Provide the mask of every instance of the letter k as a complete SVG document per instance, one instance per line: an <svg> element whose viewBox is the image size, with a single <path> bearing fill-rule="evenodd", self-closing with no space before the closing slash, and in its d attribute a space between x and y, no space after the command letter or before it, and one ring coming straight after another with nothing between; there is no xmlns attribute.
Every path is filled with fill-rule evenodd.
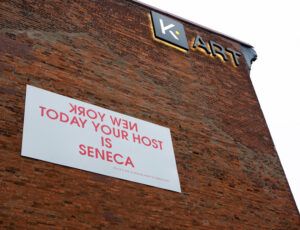
<svg viewBox="0 0 300 230"><path fill-rule="evenodd" d="M174 27L175 26L174 24L170 24L166 26L165 27L162 19L159 19L162 33L165 34L166 34L166 31ZM177 40L178 40L180 39L176 36L172 30L169 31L173 37Z"/></svg>

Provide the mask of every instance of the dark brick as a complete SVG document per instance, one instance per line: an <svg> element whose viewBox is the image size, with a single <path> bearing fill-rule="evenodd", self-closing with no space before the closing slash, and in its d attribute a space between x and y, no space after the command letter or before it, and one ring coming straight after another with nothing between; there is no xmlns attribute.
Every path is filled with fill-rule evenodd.
<svg viewBox="0 0 300 230"><path fill-rule="evenodd" d="M129 1L102 0L98 1L79 0L67 1L29 1L8 0L0 2L0 193L0 229L198 229L299 229L299 215L250 80L248 69L243 58L238 68L217 58L212 58L200 52L191 50L186 54L154 40L152 35L148 8ZM20 156L22 134L26 83L35 86L171 128L178 170L182 188L181 194L127 181L65 167ZM189 41L195 34L201 34L205 40L213 40L239 51L239 43L188 23L184 23Z"/></svg>

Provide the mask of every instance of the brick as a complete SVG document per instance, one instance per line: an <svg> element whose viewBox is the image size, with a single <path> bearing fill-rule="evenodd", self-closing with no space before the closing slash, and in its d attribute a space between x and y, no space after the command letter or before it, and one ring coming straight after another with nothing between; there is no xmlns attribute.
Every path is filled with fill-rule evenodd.
<svg viewBox="0 0 300 230"><path fill-rule="evenodd" d="M0 188L0 227L6 229L68 228L73 229L299 229L299 215L252 85L245 60L241 58L241 65L237 67L196 51L185 54L153 39L149 15L150 9L134 2L122 0L118 1L109 0L95 1L82 0L66 1L9 1L0 2ZM183 193L176 193L144 185L22 157L20 153L21 147L26 83L38 87L164 126L171 129L178 170ZM201 34L205 40L213 40L240 51L239 43L189 23L183 22L190 41L193 34Z"/></svg>

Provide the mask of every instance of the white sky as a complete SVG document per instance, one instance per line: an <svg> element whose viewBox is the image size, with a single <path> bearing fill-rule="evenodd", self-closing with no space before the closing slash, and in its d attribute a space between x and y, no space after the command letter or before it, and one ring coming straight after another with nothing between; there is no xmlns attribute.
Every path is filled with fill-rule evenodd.
<svg viewBox="0 0 300 230"><path fill-rule="evenodd" d="M250 44L254 47L258 55L257 61L253 63L251 73L251 79L269 127L274 142L299 210L300 206L300 103L300 61L299 57L300 51L300 2L296 0L276 0L270 1L254 0L250 1L230 0L223 1L219 0L202 1L200 0L187 0L183 1L169 0L140 0L140 1L212 29L221 32Z"/></svg>

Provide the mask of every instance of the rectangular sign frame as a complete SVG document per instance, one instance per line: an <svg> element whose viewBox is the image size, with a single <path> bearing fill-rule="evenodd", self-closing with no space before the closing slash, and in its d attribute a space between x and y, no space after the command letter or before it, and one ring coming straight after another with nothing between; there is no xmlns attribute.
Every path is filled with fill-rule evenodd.
<svg viewBox="0 0 300 230"><path fill-rule="evenodd" d="M22 148L21 156L32 158L104 175L148 185L173 191L181 192L180 184L177 169L170 131L168 128L119 113L77 100L35 87L27 85L26 95Z"/></svg>

